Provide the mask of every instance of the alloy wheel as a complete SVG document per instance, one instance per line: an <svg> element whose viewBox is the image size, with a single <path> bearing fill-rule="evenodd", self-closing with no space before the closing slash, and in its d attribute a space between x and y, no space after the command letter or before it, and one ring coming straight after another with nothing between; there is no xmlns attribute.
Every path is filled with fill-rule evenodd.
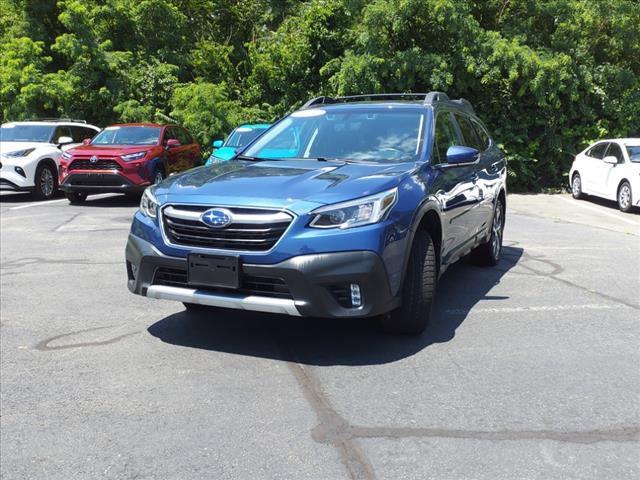
<svg viewBox="0 0 640 480"><path fill-rule="evenodd" d="M574 197L578 197L580 195L581 191L581 180L579 176L580 175L575 175L572 182L572 192L574 196Z"/></svg>
<svg viewBox="0 0 640 480"><path fill-rule="evenodd" d="M499 256L502 244L503 226L503 215L502 202L499 202L496 206L492 228L491 243L491 247L494 258L498 258Z"/></svg>
<svg viewBox="0 0 640 480"><path fill-rule="evenodd" d="M50 169L45 167L42 170L39 181L42 193L46 198L52 195L54 191L54 185L55 183L53 175Z"/></svg>
<svg viewBox="0 0 640 480"><path fill-rule="evenodd" d="M618 197L618 201L621 208L627 210L625 209L629 208L629 204L631 200L631 191L629 185L625 184L620 188L620 189Z"/></svg>

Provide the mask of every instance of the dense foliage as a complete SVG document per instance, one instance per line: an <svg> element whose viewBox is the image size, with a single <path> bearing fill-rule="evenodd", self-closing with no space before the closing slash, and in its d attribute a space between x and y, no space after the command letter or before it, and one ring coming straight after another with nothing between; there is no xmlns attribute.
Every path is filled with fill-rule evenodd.
<svg viewBox="0 0 640 480"><path fill-rule="evenodd" d="M53 116L83 118L102 126L119 121L174 120L185 125L205 144L226 134L237 122L274 119L316 95L440 90L470 99L507 153L512 171L511 189L537 189L561 185L573 153L595 138L640 135L640 2L633 0L266 0L0 0L0 108L3 120Z"/></svg>

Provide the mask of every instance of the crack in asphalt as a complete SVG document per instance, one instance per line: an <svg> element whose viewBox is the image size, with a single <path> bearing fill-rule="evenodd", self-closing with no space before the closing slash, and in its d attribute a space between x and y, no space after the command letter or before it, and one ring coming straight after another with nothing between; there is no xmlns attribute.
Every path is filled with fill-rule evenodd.
<svg viewBox="0 0 640 480"><path fill-rule="evenodd" d="M358 444L355 437L349 434L353 427L335 411L323 391L319 381L309 368L305 368L298 363L286 362L301 388L305 397L316 414L320 423L312 430L312 437L316 442L330 444L336 448L349 475L352 480L375 480L376 477L373 468L366 455Z"/></svg>
<svg viewBox="0 0 640 480"><path fill-rule="evenodd" d="M81 215L82 215L82 212L76 212L78 213L74 213L71 217L57 225L57 226L51 229L51 232L55 232L62 227L69 224L74 220Z"/></svg>
<svg viewBox="0 0 640 480"><path fill-rule="evenodd" d="M321 383L314 373L312 367L304 367L299 363L287 362L288 366L317 417L319 422L312 430L312 437L315 442L331 445L336 448L351 480L376 480L375 472L371 463L359 444L358 439L384 438L391 439L414 438L444 438L492 441L516 441L545 440L576 444L592 444L602 442L640 442L640 426L633 426L579 431L539 430L472 430L437 428L407 427L368 427L352 425L336 411L323 391Z"/></svg>
<svg viewBox="0 0 640 480"><path fill-rule="evenodd" d="M115 327L113 325L107 326L90 328L57 335L43 340L33 347L40 351L47 351L67 349L108 345L142 332L140 331L131 332L111 338L106 340L98 341L82 342L70 344L49 346L49 343L63 338L94 331L106 329Z"/></svg>
<svg viewBox="0 0 640 480"><path fill-rule="evenodd" d="M123 261L111 262L97 262L90 259L83 258L77 259L46 259L39 257L26 257L8 261L1 264L0 269L19 269L23 267L34 265L45 264L81 265L108 265L123 264Z"/></svg>

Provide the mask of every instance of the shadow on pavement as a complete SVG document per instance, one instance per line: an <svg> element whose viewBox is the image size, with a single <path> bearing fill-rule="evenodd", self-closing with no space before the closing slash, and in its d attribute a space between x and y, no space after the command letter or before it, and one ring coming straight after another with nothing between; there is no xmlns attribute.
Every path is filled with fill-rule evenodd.
<svg viewBox="0 0 640 480"><path fill-rule="evenodd" d="M587 195L579 201L584 201L584 202L612 209L620 212L618 205L616 201L590 195ZM630 213L640 213L640 209L632 209Z"/></svg>
<svg viewBox="0 0 640 480"><path fill-rule="evenodd" d="M480 301L499 302L507 297L497 297L486 294L500 281L502 276L517 264L523 253L523 249L504 246L502 260L496 268L485 268L474 266L465 261L459 262L448 270L441 278L432 323L424 334L418 337L386 335L379 330L376 319L335 319L303 318L234 310L212 309L208 313L196 314L181 312L166 317L147 328L150 334L169 344L214 351L297 362L303 364L324 366L335 365L365 365L382 364L408 357L435 343L447 342L454 338L456 329L463 323L472 307Z"/></svg>
<svg viewBox="0 0 640 480"><path fill-rule="evenodd" d="M89 195L85 201L76 205L78 207L85 207L89 208L93 207L100 208L127 207L134 207L139 206L141 195L132 195L130 196L122 194L114 194L113 196L105 197L98 197L96 198Z"/></svg>
<svg viewBox="0 0 640 480"><path fill-rule="evenodd" d="M0 196L0 203L5 203L9 204L18 203L29 203L41 201L41 200L36 199L29 191L23 192L10 193L5 191ZM55 200L64 198L64 195L61 191L57 191L50 200ZM43 203L47 201L42 201Z"/></svg>

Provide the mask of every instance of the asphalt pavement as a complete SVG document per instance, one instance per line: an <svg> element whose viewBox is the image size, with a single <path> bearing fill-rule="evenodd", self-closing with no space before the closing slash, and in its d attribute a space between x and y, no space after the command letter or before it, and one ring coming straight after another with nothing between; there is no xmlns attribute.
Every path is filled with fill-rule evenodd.
<svg viewBox="0 0 640 480"><path fill-rule="evenodd" d="M513 479L638 479L640 473L640 214L620 214L610 202L576 201L565 195L509 195L503 259L496 268L481 268L462 261L441 278L433 325L418 338L385 336L371 320L302 319L257 313L216 310L200 316L188 315L179 304L131 295L125 285L124 249L135 202L117 194L89 198L85 205L69 206L64 198L38 203L23 195L1 195L0 200L0 477L10 479Z"/></svg>

